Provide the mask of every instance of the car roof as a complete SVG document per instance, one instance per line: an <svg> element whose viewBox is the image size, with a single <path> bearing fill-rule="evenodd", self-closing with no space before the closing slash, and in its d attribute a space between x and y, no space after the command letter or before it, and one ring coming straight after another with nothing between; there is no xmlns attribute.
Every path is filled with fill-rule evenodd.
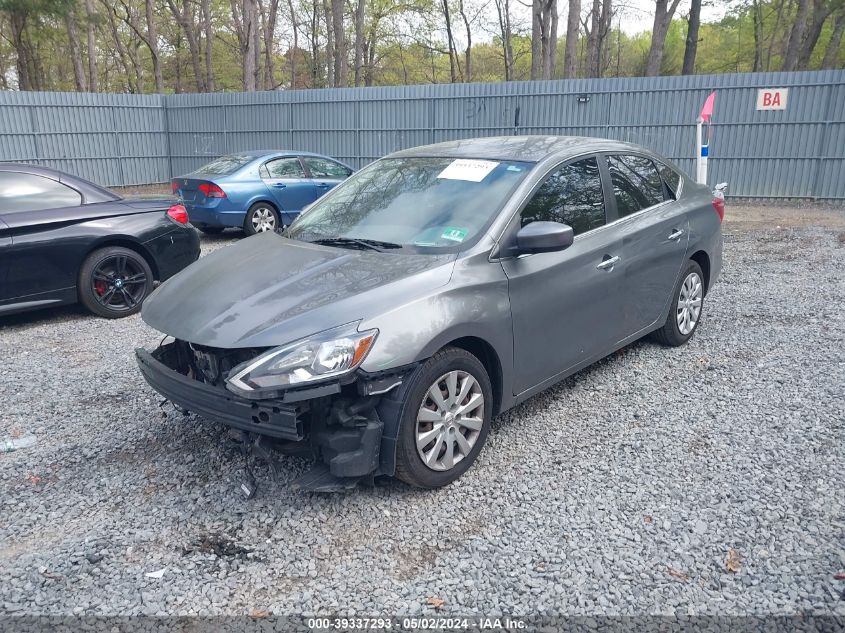
<svg viewBox="0 0 845 633"><path fill-rule="evenodd" d="M392 153L388 158L421 157L444 157L507 160L536 162L553 155L563 158L588 152L609 151L649 151L629 143L593 137L564 136L523 135L476 138L445 142L412 148Z"/></svg>
<svg viewBox="0 0 845 633"><path fill-rule="evenodd" d="M305 156L310 156L324 158L328 158L332 160L337 160L327 156L312 152L295 150L277 149L266 149L262 150L255 150L231 152L223 155L246 156L253 158L261 158L278 155Z"/></svg>
<svg viewBox="0 0 845 633"><path fill-rule="evenodd" d="M43 166L24 163L0 162L0 172L12 172L35 175L58 181L71 187L82 193L86 203L115 201L123 199L110 190L84 179L53 168Z"/></svg>

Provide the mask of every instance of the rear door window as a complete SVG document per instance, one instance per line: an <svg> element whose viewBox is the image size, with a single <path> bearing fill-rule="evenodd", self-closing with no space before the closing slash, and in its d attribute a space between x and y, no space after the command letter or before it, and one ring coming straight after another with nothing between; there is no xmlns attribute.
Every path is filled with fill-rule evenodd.
<svg viewBox="0 0 845 633"><path fill-rule="evenodd" d="M680 174L667 165L659 161L655 161L661 176L671 198L672 199L677 199L679 191L681 178Z"/></svg>
<svg viewBox="0 0 845 633"><path fill-rule="evenodd" d="M55 180L37 175L6 171L0 171L0 213L11 213L71 207L82 205L82 197L79 192Z"/></svg>
<svg viewBox="0 0 845 633"><path fill-rule="evenodd" d="M305 178L306 176L303 168L298 158L294 157L282 158L270 161L262 166L261 173L262 177L267 178L275 178L279 179L288 178Z"/></svg>
<svg viewBox="0 0 845 633"><path fill-rule="evenodd" d="M608 167L617 207L618 214L620 218L650 207L665 201L662 180L654 164L649 158L632 155L607 155Z"/></svg>
<svg viewBox="0 0 845 633"><path fill-rule="evenodd" d="M312 178L321 178L344 179L352 173L350 169L331 160L313 157L302 157L311 173Z"/></svg>
<svg viewBox="0 0 845 633"><path fill-rule="evenodd" d="M571 226L575 235L589 231L605 224L606 216L602 186L598 163L594 156L561 166L548 176L521 213L521 227L536 221L554 221Z"/></svg>

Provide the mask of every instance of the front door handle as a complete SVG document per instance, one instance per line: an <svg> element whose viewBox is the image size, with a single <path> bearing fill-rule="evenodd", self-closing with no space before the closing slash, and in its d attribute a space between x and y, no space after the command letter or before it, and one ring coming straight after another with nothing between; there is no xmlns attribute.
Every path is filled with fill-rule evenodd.
<svg viewBox="0 0 845 633"><path fill-rule="evenodd" d="M685 231L681 229L675 229L669 234L668 239L673 241L677 241L683 236Z"/></svg>
<svg viewBox="0 0 845 633"><path fill-rule="evenodd" d="M620 259L619 256L614 256L609 258L605 259L599 264L597 265L597 269L604 270L612 270L616 263L618 263Z"/></svg>
<svg viewBox="0 0 845 633"><path fill-rule="evenodd" d="M318 183L315 185L319 188L328 188L331 186L327 183Z"/></svg>
<svg viewBox="0 0 845 633"><path fill-rule="evenodd" d="M274 183L272 186L276 188L281 188L279 189L286 188L287 185L283 183Z"/></svg>

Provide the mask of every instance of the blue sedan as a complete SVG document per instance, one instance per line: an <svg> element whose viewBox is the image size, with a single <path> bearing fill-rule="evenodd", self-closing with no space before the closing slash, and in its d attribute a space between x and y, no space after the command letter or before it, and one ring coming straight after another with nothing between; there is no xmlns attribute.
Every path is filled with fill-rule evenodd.
<svg viewBox="0 0 845 633"><path fill-rule="evenodd" d="M242 227L247 235L280 229L291 223L301 210L348 177L353 171L349 166L330 158L312 153L263 150L222 156L192 173L173 179L171 184L173 193L180 196L187 210L191 223L205 233L218 233L229 227Z"/></svg>

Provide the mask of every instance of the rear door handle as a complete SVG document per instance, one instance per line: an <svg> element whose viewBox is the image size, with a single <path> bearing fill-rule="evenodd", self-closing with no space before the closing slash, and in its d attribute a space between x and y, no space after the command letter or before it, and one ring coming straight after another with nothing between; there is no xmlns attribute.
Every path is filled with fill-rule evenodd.
<svg viewBox="0 0 845 633"><path fill-rule="evenodd" d="M318 183L315 185L319 188L328 188L331 186L327 183Z"/></svg>
<svg viewBox="0 0 845 633"><path fill-rule="evenodd" d="M668 237L669 240L676 241L678 240L684 235L685 231L681 229L674 229L670 234Z"/></svg>
<svg viewBox="0 0 845 633"><path fill-rule="evenodd" d="M272 186L276 188L281 188L279 189L286 188L287 185L283 183L274 183Z"/></svg>
<svg viewBox="0 0 845 633"><path fill-rule="evenodd" d="M601 263L597 265L597 269L604 270L612 270L616 263L618 263L620 259L619 256L614 256L607 259L604 259Z"/></svg>

